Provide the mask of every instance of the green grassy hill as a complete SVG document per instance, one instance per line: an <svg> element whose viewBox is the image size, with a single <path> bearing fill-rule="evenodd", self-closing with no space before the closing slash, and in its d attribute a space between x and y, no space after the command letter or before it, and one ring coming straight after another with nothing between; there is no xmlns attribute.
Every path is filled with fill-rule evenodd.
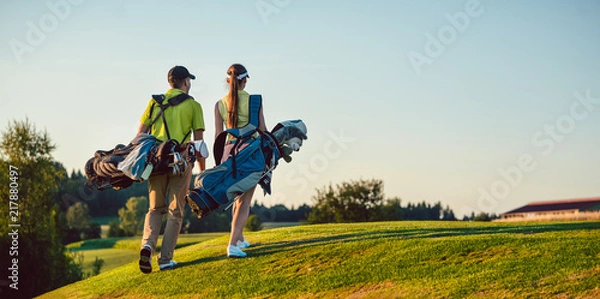
<svg viewBox="0 0 600 299"><path fill-rule="evenodd" d="M281 228L246 234L253 246L245 251L250 256L244 259L228 259L225 255L227 235L178 249L174 257L180 264L175 270L159 272L154 261L155 271L148 275L142 274L134 262L43 295L40 298L305 298L600 298L600 222L554 223L395 222L303 226Z"/></svg>

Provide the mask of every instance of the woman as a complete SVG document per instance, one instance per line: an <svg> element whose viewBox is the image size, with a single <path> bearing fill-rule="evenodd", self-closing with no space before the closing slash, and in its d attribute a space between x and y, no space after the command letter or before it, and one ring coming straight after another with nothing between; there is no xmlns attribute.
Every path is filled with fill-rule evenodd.
<svg viewBox="0 0 600 299"><path fill-rule="evenodd" d="M245 67L240 64L232 64L227 71L227 82L229 85L229 93L215 104L215 123L216 137L224 130L224 123L227 129L234 128L239 128L245 126L249 120L249 99L250 95L244 90L249 76ZM229 243L227 250L228 257L245 257L246 253L241 250L250 244L243 238L243 229L249 215L252 198L256 185L235 200L232 212L232 225ZM229 151L233 145L233 140L228 136L222 161L227 160ZM258 129L262 131L266 130L262 107L259 112L259 125Z"/></svg>

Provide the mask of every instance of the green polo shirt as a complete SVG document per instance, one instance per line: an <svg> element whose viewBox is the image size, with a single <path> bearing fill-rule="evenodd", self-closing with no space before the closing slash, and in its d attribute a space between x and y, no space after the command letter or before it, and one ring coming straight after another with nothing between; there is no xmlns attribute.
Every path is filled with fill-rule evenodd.
<svg viewBox="0 0 600 299"><path fill-rule="evenodd" d="M190 137L192 131L205 129L202 106L193 99L188 99L176 106L172 106L165 110L165 115L169 131L171 138L183 143L189 140L183 140L186 134ZM154 118L158 116L161 108L151 99L146 108L139 122L149 127ZM166 130L161 116L154 124L151 129L150 134L165 142L168 139ZM170 89L165 94L165 102L171 98L183 93L183 91L178 89Z"/></svg>

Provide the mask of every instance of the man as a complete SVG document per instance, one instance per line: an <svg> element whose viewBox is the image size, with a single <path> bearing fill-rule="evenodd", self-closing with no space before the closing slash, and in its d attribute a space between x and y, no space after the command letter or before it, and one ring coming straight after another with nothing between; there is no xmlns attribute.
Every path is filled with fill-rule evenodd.
<svg viewBox="0 0 600 299"><path fill-rule="evenodd" d="M177 263L172 260L173 254L181 227L184 211L186 194L189 188L193 165L189 165L182 176L170 173L159 175L152 175L149 179L149 209L145 219L142 246L140 253L139 266L141 271L147 274L152 271L151 257L156 247L161 227L163 215L168 212L167 224L164 233L160 254L157 258L160 270L171 270ZM149 133L162 141L166 141L169 137L183 144L193 130L194 143L202 143L204 128L205 130L202 106L191 97L177 105L168 107L164 112L166 127L160 117L152 124L153 119L160 115L160 107L151 99L141 118L138 133ZM182 98L187 95L191 87L191 80L196 79L184 66L174 66L168 73L168 81L171 87L165 94L163 103L174 97L184 94ZM197 160L201 171L205 170L205 158L197 154ZM170 202L167 208L167 198Z"/></svg>

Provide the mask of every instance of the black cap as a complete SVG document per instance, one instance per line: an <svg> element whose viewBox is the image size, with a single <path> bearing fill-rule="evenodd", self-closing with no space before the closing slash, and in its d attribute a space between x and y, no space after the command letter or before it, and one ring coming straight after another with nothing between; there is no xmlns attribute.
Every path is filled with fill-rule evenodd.
<svg viewBox="0 0 600 299"><path fill-rule="evenodd" d="M186 67L180 66L175 66L169 70L168 74L168 78L180 79L184 79L189 77L192 80L196 78L193 74L190 74Z"/></svg>

